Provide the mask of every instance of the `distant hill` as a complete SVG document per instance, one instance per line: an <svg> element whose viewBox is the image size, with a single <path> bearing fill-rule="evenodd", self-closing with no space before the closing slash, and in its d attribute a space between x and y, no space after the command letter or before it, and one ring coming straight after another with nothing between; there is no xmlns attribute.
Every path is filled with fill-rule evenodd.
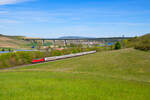
<svg viewBox="0 0 150 100"><path fill-rule="evenodd" d="M92 37L88 37L76 36L62 36L64 37L59 37L59 39L76 39L89 38L94 38Z"/></svg>
<svg viewBox="0 0 150 100"><path fill-rule="evenodd" d="M21 39L25 37L23 36L12 36L4 35L0 34L0 48L18 48L16 49L24 48L28 48L27 45L29 42L23 40Z"/></svg>

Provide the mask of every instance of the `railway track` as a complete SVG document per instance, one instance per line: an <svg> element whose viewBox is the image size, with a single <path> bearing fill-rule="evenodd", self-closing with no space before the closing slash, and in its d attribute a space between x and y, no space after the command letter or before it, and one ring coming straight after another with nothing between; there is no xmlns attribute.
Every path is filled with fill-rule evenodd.
<svg viewBox="0 0 150 100"><path fill-rule="evenodd" d="M41 62L29 64L20 66L13 67L0 69L0 71L3 70L9 70L23 67L27 67L33 65L41 64L50 62L63 59L71 58L85 55L96 53L96 51L90 51L88 52L84 52L72 54L64 55L60 56L48 57L43 58L46 60L43 62Z"/></svg>

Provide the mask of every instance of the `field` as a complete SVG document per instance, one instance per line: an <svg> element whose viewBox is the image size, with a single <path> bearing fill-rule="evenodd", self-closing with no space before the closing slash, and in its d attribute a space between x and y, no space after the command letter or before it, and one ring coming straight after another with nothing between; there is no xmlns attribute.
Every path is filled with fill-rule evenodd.
<svg viewBox="0 0 150 100"><path fill-rule="evenodd" d="M123 50L109 51L105 51L79 57L61 60L35 65L20 68L11 70L4 70L0 71L0 100L149 100L150 96L150 52L139 51L132 49L121 49Z"/></svg>
<svg viewBox="0 0 150 100"><path fill-rule="evenodd" d="M15 37L11 36L13 37L9 36L0 35L0 47L5 48L10 48L23 49L29 48L27 45L31 43L26 41L20 39L20 38Z"/></svg>

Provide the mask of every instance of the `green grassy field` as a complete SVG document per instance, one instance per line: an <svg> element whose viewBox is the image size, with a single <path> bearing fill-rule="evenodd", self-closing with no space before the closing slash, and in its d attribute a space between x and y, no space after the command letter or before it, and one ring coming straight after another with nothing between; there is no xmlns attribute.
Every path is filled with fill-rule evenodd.
<svg viewBox="0 0 150 100"><path fill-rule="evenodd" d="M6 70L0 71L0 100L149 100L150 98L150 52L139 51L132 49L123 49L125 50L112 51L100 52L84 56L73 58L51 62L21 68L10 70Z"/></svg>

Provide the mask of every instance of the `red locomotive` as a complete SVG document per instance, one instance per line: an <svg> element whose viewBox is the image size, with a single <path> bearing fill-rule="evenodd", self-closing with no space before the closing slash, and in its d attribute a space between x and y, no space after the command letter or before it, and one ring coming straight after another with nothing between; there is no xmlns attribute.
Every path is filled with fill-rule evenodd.
<svg viewBox="0 0 150 100"><path fill-rule="evenodd" d="M45 58L42 58L38 59L32 59L32 63L36 63L45 62Z"/></svg>

